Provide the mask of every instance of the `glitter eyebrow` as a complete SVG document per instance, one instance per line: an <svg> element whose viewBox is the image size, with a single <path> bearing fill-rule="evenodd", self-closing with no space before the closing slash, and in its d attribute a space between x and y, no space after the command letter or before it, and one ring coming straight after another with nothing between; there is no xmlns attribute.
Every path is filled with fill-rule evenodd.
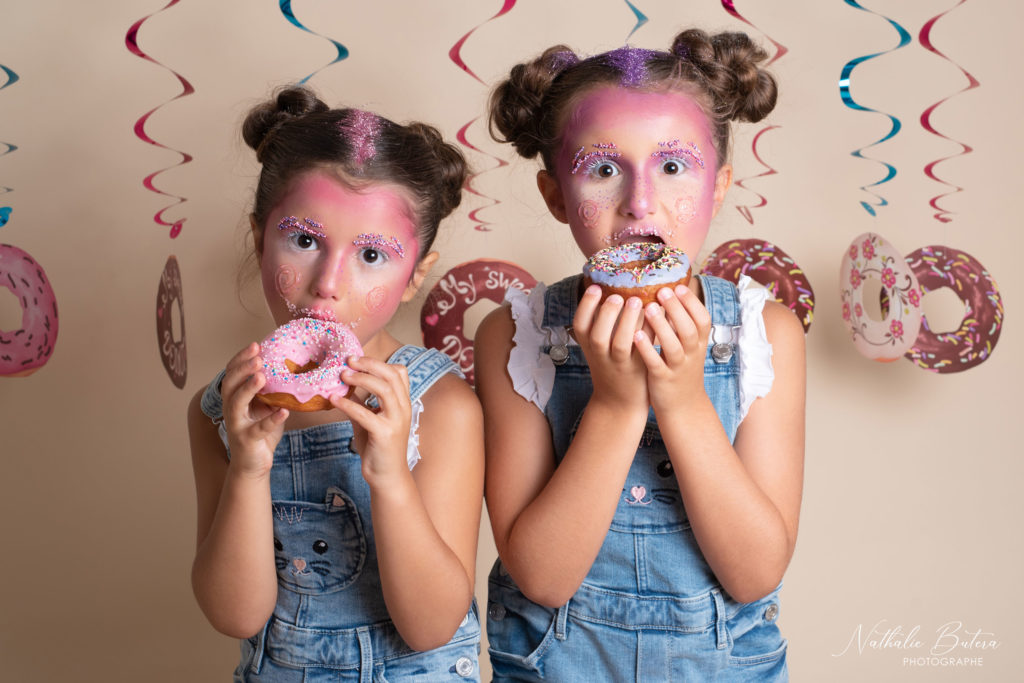
<svg viewBox="0 0 1024 683"><path fill-rule="evenodd" d="M378 249L383 248L387 248L393 251L401 258L405 258L405 251L404 247L399 239L395 237L386 237L382 235L374 233L361 233L354 238L353 245L360 247L364 247L368 246Z"/></svg>
<svg viewBox="0 0 1024 683"><path fill-rule="evenodd" d="M301 223L298 218L294 216L287 216L280 221L277 227L280 231L291 230L295 230L300 231L321 239L326 239L322 224L315 220L310 218L304 218Z"/></svg>
<svg viewBox="0 0 1024 683"><path fill-rule="evenodd" d="M574 176L583 165L595 157L612 158L621 157L620 153L613 151L618 147L613 143L595 143L591 146L599 150L584 154L586 147L580 147L575 154L573 160L573 164L570 173Z"/></svg>
<svg viewBox="0 0 1024 683"><path fill-rule="evenodd" d="M698 165L703 169L705 166L703 156L698 146L692 142L688 143L686 148L680 148L678 139L657 143L661 149L650 154L654 158L664 158L681 154L689 157Z"/></svg>

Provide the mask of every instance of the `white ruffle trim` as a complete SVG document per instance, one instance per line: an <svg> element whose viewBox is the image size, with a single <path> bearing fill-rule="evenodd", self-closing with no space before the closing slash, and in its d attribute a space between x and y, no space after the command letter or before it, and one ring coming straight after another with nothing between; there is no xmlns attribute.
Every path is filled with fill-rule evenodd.
<svg viewBox="0 0 1024 683"><path fill-rule="evenodd" d="M515 330L507 369L516 392L544 411L552 391L555 374L555 367L550 357L542 351L542 346L557 344L576 345L564 328L550 329L542 327L546 286L538 282L529 295L516 288L509 288L504 299L510 304ZM739 390L741 419L745 417L755 398L767 395L773 383L772 348L768 342L762 312L769 293L764 287L752 286L752 279L742 274L737 285L740 308L740 326L736 341L740 370Z"/></svg>
<svg viewBox="0 0 1024 683"><path fill-rule="evenodd" d="M555 377L555 368L552 359L542 351L542 346L555 344L576 345L564 328L549 329L541 327L544 311L545 283L537 283L528 296L519 288L508 288L504 300L511 305L511 312L515 325L513 343L507 368L515 390L520 395L532 402L543 412L550 397Z"/></svg>
<svg viewBox="0 0 1024 683"><path fill-rule="evenodd" d="M411 413L410 432L407 447L407 462L410 472L414 468L421 458L418 448L419 442L419 437L418 433L420 418L424 408L424 404L420 398L412 402Z"/></svg>
<svg viewBox="0 0 1024 683"><path fill-rule="evenodd" d="M751 285L753 280L745 275L740 275L737 285L740 307L740 325L737 343L739 352L740 376L739 390L740 398L740 417L745 417L754 400L767 394L771 388L774 378L772 363L772 348L768 341L762 312L769 293L765 288Z"/></svg>

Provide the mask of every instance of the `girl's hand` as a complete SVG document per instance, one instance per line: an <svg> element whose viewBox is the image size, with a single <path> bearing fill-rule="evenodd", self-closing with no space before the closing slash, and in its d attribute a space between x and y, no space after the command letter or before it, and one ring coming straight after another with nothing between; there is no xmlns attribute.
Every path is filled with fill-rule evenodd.
<svg viewBox="0 0 1024 683"><path fill-rule="evenodd" d="M237 354L229 361L221 386L224 419L231 453L231 466L238 468L242 472L256 476L266 476L271 469L274 451L283 433L283 425L289 413L286 409L270 407L255 398L260 389L266 384L266 377L261 371L263 362L259 355L259 344L252 343Z"/></svg>
<svg viewBox="0 0 1024 683"><path fill-rule="evenodd" d="M349 366L342 374L342 380L353 388L376 396L379 406L375 412L357 399L350 399L337 395L330 397L331 403L352 421L355 433L353 445L362 458L362 473L367 482L372 485L399 475L408 474L407 453L411 419L410 385L407 370L404 366L390 364L366 356L349 358Z"/></svg>
<svg viewBox="0 0 1024 683"><path fill-rule="evenodd" d="M601 289L596 285L591 285L585 292L578 306L573 323L574 334L588 362L594 386L593 399L617 406L641 408L646 412L649 403L645 365L633 346L633 338L642 314L641 301L633 296L626 301L614 294L600 302Z"/></svg>
<svg viewBox="0 0 1024 683"><path fill-rule="evenodd" d="M650 303L644 310L646 321L661 347L661 355L656 350L650 333L643 330L636 333L634 340L636 348L646 367L651 404L655 410L676 408L690 401L706 398L703 386L704 364L711 325L710 315L695 293L685 286L677 285L674 290L666 287L657 292L659 304Z"/></svg>

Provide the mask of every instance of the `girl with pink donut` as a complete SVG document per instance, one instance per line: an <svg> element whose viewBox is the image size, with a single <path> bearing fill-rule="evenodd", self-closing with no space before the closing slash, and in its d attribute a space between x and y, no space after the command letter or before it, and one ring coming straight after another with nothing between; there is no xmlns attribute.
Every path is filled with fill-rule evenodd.
<svg viewBox="0 0 1024 683"><path fill-rule="evenodd" d="M509 305L493 311L479 326L475 344L476 386L485 412L487 506L500 559L490 573L487 627L494 681L787 680L786 643L778 628L778 590L796 541L801 496L804 441L804 331L795 314L741 277L739 284L700 274L686 286L662 287L650 304L582 285L582 261L603 248L648 241L675 247L695 259L731 183L730 120L759 121L775 107L776 81L759 66L768 56L744 34L686 30L664 51L626 47L585 58L560 45L514 68L491 96L491 131L525 158L540 158L537 186L554 220L567 224L582 254L574 274L549 286L539 282L528 295L510 289Z"/></svg>
<svg viewBox="0 0 1024 683"><path fill-rule="evenodd" d="M241 639L241 659L233 677L235 681L394 680L478 680L479 623L473 596L483 477L482 418L479 403L455 364L440 352L400 343L385 327L401 303L412 299L439 255L430 249L441 220L458 206L467 171L462 154L425 123L398 124L365 110L330 108L304 87L288 87L249 112L241 132L262 166L250 224L267 304L279 329L262 344L250 343L227 362L226 369L192 399L188 417L198 505L197 547L192 570L193 591L201 608L215 629ZM261 392L297 395L303 411L308 398L321 396L329 409L300 413L259 400Z"/></svg>

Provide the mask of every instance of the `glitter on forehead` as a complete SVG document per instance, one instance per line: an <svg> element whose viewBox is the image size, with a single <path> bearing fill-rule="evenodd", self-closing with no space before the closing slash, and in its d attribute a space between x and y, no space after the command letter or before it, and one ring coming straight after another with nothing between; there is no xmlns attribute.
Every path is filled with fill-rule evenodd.
<svg viewBox="0 0 1024 683"><path fill-rule="evenodd" d="M621 157L620 153L616 152L617 146L613 143L595 143L591 146L599 150L584 154L585 147L580 147L574 155L572 166L570 173L574 176L582 166L595 157L606 158L612 158Z"/></svg>
<svg viewBox="0 0 1024 683"><path fill-rule="evenodd" d="M301 223L296 216L285 216L279 223L277 227L280 231L293 230L297 230L321 239L326 239L322 224L315 220L310 218L304 218Z"/></svg>
<svg viewBox="0 0 1024 683"><path fill-rule="evenodd" d="M374 113L361 110L352 110L347 119L340 126L343 133L348 136L354 151L354 159L356 166L360 169L377 154L375 144L381 128L381 118Z"/></svg>
<svg viewBox="0 0 1024 683"><path fill-rule="evenodd" d="M394 252L401 258L405 258L405 251L404 247L399 239L395 237L385 237L384 235L373 233L363 233L358 235L352 243L358 247L371 247L376 249L387 248Z"/></svg>
<svg viewBox="0 0 1024 683"><path fill-rule="evenodd" d="M659 53L653 50L626 46L616 50L605 53L607 61L622 74L620 84L625 87L634 87L642 85L648 75L646 67L648 60Z"/></svg>

